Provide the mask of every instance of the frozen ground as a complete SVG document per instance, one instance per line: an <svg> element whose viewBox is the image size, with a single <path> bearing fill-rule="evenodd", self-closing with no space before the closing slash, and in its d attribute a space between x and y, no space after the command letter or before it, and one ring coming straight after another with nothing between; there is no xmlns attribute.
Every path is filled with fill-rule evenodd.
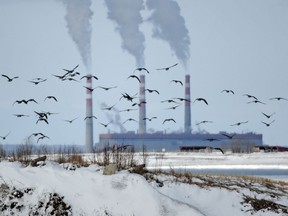
<svg viewBox="0 0 288 216"><path fill-rule="evenodd" d="M148 169L161 169L168 170L172 169L177 170L200 170L235 170L234 174L237 173L237 170L250 170L249 173L253 173L253 170L257 170L259 173L263 169L262 175L266 176L265 175L265 170L272 170L277 173L277 170L283 174L287 171L287 175L278 176L274 176L268 175L265 177L286 181L288 181L288 152L278 153L262 153L240 154L223 154L219 152L207 153L189 153L180 152L176 153L160 153L150 154L148 158Z"/></svg>
<svg viewBox="0 0 288 216"><path fill-rule="evenodd" d="M288 169L288 152L278 153L262 153L240 154L223 154L219 152L207 153L184 153L186 152L165 153L161 153L149 154L149 160L148 162L149 168L155 168L159 167L164 168L169 168L171 167L175 169L183 168L217 168L221 167L234 168L267 168Z"/></svg>
<svg viewBox="0 0 288 216"><path fill-rule="evenodd" d="M126 170L118 172L114 175L103 175L103 167L92 165L88 167L77 167L70 164L59 164L49 161L43 166L35 167L29 166L25 167L17 162L1 161L0 166L0 215L54 215L75 215L100 216L104 215L117 216L162 216L208 215L212 216L225 215L230 216L255 215L260 216L288 215L288 183L252 178L238 178L230 176L207 176L187 175L181 176L175 173L171 175L148 173L141 175L130 172ZM287 169L287 154L263 154L239 155L201 154L166 154L147 157L149 167L172 166L206 166L210 165L217 166L223 165L232 166L236 165L249 166L273 166Z"/></svg>

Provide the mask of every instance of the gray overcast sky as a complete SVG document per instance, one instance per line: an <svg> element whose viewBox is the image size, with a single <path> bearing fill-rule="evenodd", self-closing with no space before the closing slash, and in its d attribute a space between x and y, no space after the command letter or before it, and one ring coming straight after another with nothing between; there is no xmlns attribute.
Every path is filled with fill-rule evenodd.
<svg viewBox="0 0 288 216"><path fill-rule="evenodd" d="M216 133L220 131L233 132L248 132L263 133L264 144L288 146L286 135L288 118L288 101L275 101L268 98L277 97L288 98L288 2L284 0L179 0L180 11L189 32L190 44L188 48L190 55L185 68L182 64L166 72L155 70L181 61L166 41L153 37L153 25L148 20L152 13L145 4L141 13L143 20L139 30L145 35L144 65L151 73L146 76L146 88L157 89L160 95L146 93L147 107L147 117L158 116L157 120L147 123L148 132L164 130L168 132L183 131L184 119L184 106L182 105L175 110L165 110L172 105L159 102L174 97L184 97L184 87L170 82L173 78L184 82L185 73L191 74L191 94L192 100L200 96L207 99L209 106L199 102L192 103L192 122L193 132L204 130L211 133ZM79 63L77 70L84 76L87 71L76 45L69 35L65 18L66 10L62 1L26 0L0 0L0 74L21 77L9 83L4 77L0 76L0 137L11 131L6 140L0 140L2 144L22 143L31 133L42 132L51 138L42 140L38 144L85 144L85 103L86 95L84 78L80 83L76 82L61 81L50 74L64 75L63 68L72 69ZM92 73L98 77L98 81L93 80L93 86L119 86L109 91L95 89L93 93L94 114L98 119L94 121L94 141L97 142L99 133L120 132L120 125L110 124L106 129L100 123L107 123L112 119L122 123L129 118L138 119L138 111L124 112L106 112L101 110L104 104L108 106L115 105L117 110L131 108L131 104L123 100L119 100L123 91L132 94L138 93L139 85L135 79L127 79L137 66L134 57L122 48L122 41L116 23L109 19L105 0L92 1L91 9L93 13L91 20L92 33L91 37ZM49 126L43 122L36 124L37 118L34 111L48 111L58 113L49 117ZM15 100L35 98L40 104L13 104ZM254 95L266 104L247 104L250 100L242 94ZM138 123L128 122L122 125L128 131L137 131ZM46 78L46 82L35 85L27 81L37 77ZM200 128L194 124L203 120L211 120L212 124L202 124ZM47 95L55 95L59 101L44 100ZM169 117L175 118L176 124L171 122L162 124L163 120ZM232 89L236 95L220 93L224 89ZM229 125L243 121L250 121L246 124L238 127ZM30 118L17 118L12 114L27 114ZM79 117L72 125L62 119L71 119ZM269 128L260 121L268 122L276 120ZM276 113L268 120L261 112L269 114Z"/></svg>

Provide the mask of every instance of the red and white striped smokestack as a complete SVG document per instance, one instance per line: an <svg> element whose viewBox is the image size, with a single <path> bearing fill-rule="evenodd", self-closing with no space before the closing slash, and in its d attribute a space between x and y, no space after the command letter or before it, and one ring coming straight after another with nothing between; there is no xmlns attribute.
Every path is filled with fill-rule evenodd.
<svg viewBox="0 0 288 216"><path fill-rule="evenodd" d="M185 99L184 122L184 133L191 133L192 130L191 125L191 104L190 87L190 75L186 75L185 78Z"/></svg>
<svg viewBox="0 0 288 216"><path fill-rule="evenodd" d="M146 132L146 121L143 119L146 118L146 111L145 94L145 75L140 75L140 93L139 91L140 96L139 101L139 128L138 133L141 134L145 134Z"/></svg>
<svg viewBox="0 0 288 216"><path fill-rule="evenodd" d="M86 118L86 152L88 153L92 153L93 151L93 118ZM86 117L89 116L93 116L93 112L92 95L92 91L88 89L86 91ZM88 75L87 78L86 83L87 81L87 86L85 87L92 89L92 75Z"/></svg>

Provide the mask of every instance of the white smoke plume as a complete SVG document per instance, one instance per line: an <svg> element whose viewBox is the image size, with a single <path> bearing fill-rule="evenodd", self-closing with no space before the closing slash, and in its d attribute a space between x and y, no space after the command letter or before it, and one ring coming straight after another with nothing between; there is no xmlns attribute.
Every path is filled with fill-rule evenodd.
<svg viewBox="0 0 288 216"><path fill-rule="evenodd" d="M105 0L108 11L108 18L115 22L117 26L116 30L120 32L119 33L122 39L122 48L126 50L135 57L136 61L136 66L139 67L144 66L145 62L144 57L144 51L145 47L144 43L145 39L144 33L140 32L139 27L143 21L140 11L144 8L143 0Z"/></svg>
<svg viewBox="0 0 288 216"><path fill-rule="evenodd" d="M180 12L180 8L176 1L170 0L147 0L146 3L148 9L152 11L151 15L148 19L153 25L153 37L162 39L168 42L171 48L175 53L178 59L183 63L186 68L187 66L187 62L190 56L190 49L189 51L190 39L188 33L189 33L185 25L185 21Z"/></svg>
<svg viewBox="0 0 288 216"><path fill-rule="evenodd" d="M105 113L106 117L108 120L110 122L115 126L119 128L120 132L121 133L125 133L127 131L122 122L121 117L119 113L119 110L114 107L113 107L111 111ZM104 102L100 104L101 108L102 109L109 106ZM110 112L113 111L114 111L114 115Z"/></svg>
<svg viewBox="0 0 288 216"><path fill-rule="evenodd" d="M68 32L74 42L76 43L84 64L89 73L91 70L91 40L92 28L90 22L93 13L90 8L91 4L91 0L61 0L65 6L67 13L65 17L67 24Z"/></svg>

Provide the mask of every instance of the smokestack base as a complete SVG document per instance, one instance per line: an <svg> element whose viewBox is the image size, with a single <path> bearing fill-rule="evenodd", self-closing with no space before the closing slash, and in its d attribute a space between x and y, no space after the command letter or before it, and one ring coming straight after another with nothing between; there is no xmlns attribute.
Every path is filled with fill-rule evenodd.
<svg viewBox="0 0 288 216"><path fill-rule="evenodd" d="M186 133L187 134L192 132L191 121L191 103L190 86L190 75L186 75L185 78L185 99L184 122L184 133Z"/></svg>
<svg viewBox="0 0 288 216"><path fill-rule="evenodd" d="M86 118L86 137L85 135L86 141L86 153L93 153L93 118ZM86 117L93 116L93 110L92 95L92 91L88 89L87 88L86 90ZM91 74L87 76L87 80L86 80L88 88L92 89L92 76Z"/></svg>
<svg viewBox="0 0 288 216"><path fill-rule="evenodd" d="M139 96L140 94L139 103L139 128L138 133L141 134L145 134L146 132L146 121L144 120L146 117L145 93L145 75L140 75L140 89Z"/></svg>

